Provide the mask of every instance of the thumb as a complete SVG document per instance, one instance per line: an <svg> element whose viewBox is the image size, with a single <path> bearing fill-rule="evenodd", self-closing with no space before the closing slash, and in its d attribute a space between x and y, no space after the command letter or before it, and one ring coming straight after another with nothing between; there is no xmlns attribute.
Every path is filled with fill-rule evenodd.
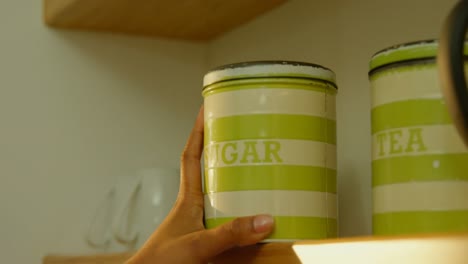
<svg viewBox="0 0 468 264"><path fill-rule="evenodd" d="M273 231L274 225L274 219L269 215L256 215L258 216L243 217L224 224L213 229L200 231L194 238L195 240L192 245L195 246L194 250L196 250L197 255L201 257L201 260L207 261L218 255L226 250L236 246L244 246L254 244L264 239Z"/></svg>

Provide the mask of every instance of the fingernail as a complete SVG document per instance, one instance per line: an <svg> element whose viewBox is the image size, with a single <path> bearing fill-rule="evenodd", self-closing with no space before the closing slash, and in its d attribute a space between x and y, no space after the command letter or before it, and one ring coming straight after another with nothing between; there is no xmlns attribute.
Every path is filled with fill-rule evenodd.
<svg viewBox="0 0 468 264"><path fill-rule="evenodd" d="M272 216L268 215L259 215L254 218L253 223L254 229L257 233L261 233L268 232L272 229L274 222L274 220Z"/></svg>

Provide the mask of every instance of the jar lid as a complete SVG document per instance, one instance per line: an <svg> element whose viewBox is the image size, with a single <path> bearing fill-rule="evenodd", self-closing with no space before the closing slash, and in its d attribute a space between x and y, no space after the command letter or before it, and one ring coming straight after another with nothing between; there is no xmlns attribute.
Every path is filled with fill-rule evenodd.
<svg viewBox="0 0 468 264"><path fill-rule="evenodd" d="M315 64L302 62L286 61L252 61L250 62L245 62L230 64L215 68L207 73L204 77L203 86L206 87L215 83L232 80L254 78L301 78L321 80L329 83L336 87L335 73L328 68Z"/></svg>
<svg viewBox="0 0 468 264"><path fill-rule="evenodd" d="M417 60L428 59L435 58L437 54L438 50L438 40L422 40L424 41L410 42L401 44L390 47L382 50L374 54L370 62L370 72L380 67L390 64L401 62L405 62ZM465 42L465 47L464 54L468 56L468 42Z"/></svg>

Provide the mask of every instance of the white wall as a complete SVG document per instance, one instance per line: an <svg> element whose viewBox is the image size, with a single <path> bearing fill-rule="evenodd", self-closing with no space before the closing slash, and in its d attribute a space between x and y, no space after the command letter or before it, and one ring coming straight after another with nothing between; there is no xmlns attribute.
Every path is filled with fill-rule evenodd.
<svg viewBox="0 0 468 264"><path fill-rule="evenodd" d="M337 100L338 128L338 181L340 224L340 236L347 236L371 234L371 184L370 151L370 96L367 75L370 57L379 50L398 43L437 37L443 20L457 0L354 0L350 1L334 0L322 1L300 0L291 0L282 6L252 22L225 35L211 43L209 49L209 62L210 67L233 62L250 60L277 59L306 61L320 64L335 70L339 87Z"/></svg>
<svg viewBox="0 0 468 264"><path fill-rule="evenodd" d="M202 100L201 93L202 77L205 69L206 45L94 33L66 32L49 29L43 26L41 1L22 1L9 0L0 2L0 249L1 263L40 263L42 256L48 253L81 254L94 252L85 243L83 237L98 202L102 199L102 194L117 177L135 173L138 169L157 166L178 166L180 154Z"/></svg>

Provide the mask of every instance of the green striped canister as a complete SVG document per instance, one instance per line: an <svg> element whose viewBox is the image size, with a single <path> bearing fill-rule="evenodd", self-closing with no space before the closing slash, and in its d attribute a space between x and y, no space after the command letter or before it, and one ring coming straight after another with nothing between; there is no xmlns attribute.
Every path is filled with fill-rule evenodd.
<svg viewBox="0 0 468 264"><path fill-rule="evenodd" d="M204 157L205 223L207 228L212 228L238 217L267 213L275 218L275 230L264 242L330 238L337 236L336 159L336 121L335 98L337 91L334 72L319 65L287 61L258 61L233 64L216 68L205 75L203 88L205 119Z"/></svg>
<svg viewBox="0 0 468 264"><path fill-rule="evenodd" d="M372 93L372 177L373 195L373 233L377 235L390 235L461 231L468 231L468 152L450 118L440 87L436 62L437 42L430 40L397 45L377 53L371 58L369 75ZM465 69L468 68L468 61L465 59Z"/></svg>

